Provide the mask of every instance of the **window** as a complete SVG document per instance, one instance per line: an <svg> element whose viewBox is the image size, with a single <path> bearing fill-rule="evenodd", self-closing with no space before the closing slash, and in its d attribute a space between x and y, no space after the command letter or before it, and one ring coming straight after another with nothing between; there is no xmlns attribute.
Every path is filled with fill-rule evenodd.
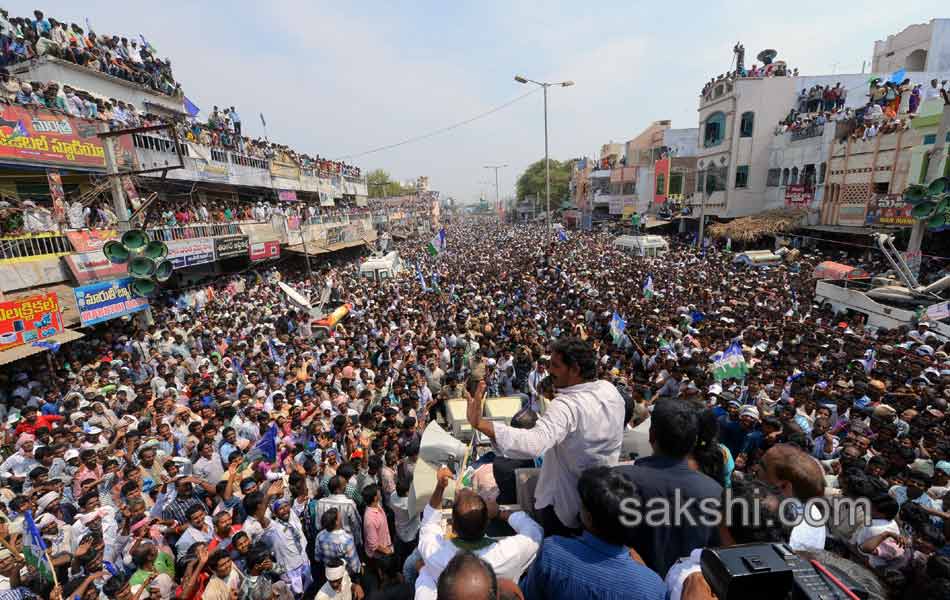
<svg viewBox="0 0 950 600"><path fill-rule="evenodd" d="M825 180L827 167L826 163L822 163L820 164L818 184L823 184Z"/></svg>
<svg viewBox="0 0 950 600"><path fill-rule="evenodd" d="M681 195L683 192L684 177L682 173L670 173L668 194L672 196L677 195Z"/></svg>
<svg viewBox="0 0 950 600"><path fill-rule="evenodd" d="M658 174L656 177L656 187L655 194L660 195L666 195L665 182L665 174Z"/></svg>
<svg viewBox="0 0 950 600"><path fill-rule="evenodd" d="M779 168L768 169L767 178L767 187L776 187L780 185L781 174L782 170Z"/></svg>
<svg viewBox="0 0 950 600"><path fill-rule="evenodd" d="M621 192L625 195L631 195L636 193L636 182L626 182L622 184L623 191Z"/></svg>
<svg viewBox="0 0 950 600"><path fill-rule="evenodd" d="M749 167L744 165L745 166L737 166L736 170L735 181L735 188L746 188L748 185L749 171Z"/></svg>
<svg viewBox="0 0 950 600"><path fill-rule="evenodd" d="M706 119L704 127L704 135L703 139L704 147L710 147L718 145L723 141L725 130L725 122L726 124L725 114L721 112L715 112Z"/></svg>
<svg viewBox="0 0 950 600"><path fill-rule="evenodd" d="M789 181L789 170L790 169L786 168L782 171L782 176L781 185L784 186L788 185Z"/></svg>
<svg viewBox="0 0 950 600"><path fill-rule="evenodd" d="M704 186L705 172L703 171L699 171L696 180L697 183L696 188L696 192L700 193L704 191Z"/></svg>
<svg viewBox="0 0 950 600"><path fill-rule="evenodd" d="M799 171L798 167L793 167L791 171L790 185L797 185L799 177Z"/></svg>
<svg viewBox="0 0 950 600"><path fill-rule="evenodd" d="M878 194L889 194L889 182L874 182L873 187L873 193Z"/></svg>
<svg viewBox="0 0 950 600"><path fill-rule="evenodd" d="M749 112L745 112L741 115L740 128L740 137L752 137L754 125L754 113L750 111Z"/></svg>

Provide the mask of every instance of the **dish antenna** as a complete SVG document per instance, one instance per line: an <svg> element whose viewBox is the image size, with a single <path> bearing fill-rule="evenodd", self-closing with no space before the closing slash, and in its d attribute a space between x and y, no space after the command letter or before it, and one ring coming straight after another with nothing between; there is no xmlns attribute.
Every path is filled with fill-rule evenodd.
<svg viewBox="0 0 950 600"><path fill-rule="evenodd" d="M768 65L772 63L774 59L778 54L776 50L772 49L767 49L760 52L757 56L757 60L761 61L764 65Z"/></svg>

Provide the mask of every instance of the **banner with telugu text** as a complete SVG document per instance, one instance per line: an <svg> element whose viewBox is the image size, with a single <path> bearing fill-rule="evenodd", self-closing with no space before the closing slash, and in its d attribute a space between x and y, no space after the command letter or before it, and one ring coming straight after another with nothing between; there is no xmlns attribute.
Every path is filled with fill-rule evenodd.
<svg viewBox="0 0 950 600"><path fill-rule="evenodd" d="M98 136L96 123L40 109L29 109L18 106L4 106L0 114L0 162L19 162L87 169L105 170L105 163L103 143Z"/></svg>

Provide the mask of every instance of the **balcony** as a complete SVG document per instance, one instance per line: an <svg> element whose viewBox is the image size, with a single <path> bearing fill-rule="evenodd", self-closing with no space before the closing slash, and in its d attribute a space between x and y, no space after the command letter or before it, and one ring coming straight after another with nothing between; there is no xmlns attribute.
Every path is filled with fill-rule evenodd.
<svg viewBox="0 0 950 600"><path fill-rule="evenodd" d="M790 141L794 142L811 138L823 136L824 132L825 124L812 124L807 127L795 130L790 132Z"/></svg>
<svg viewBox="0 0 950 600"><path fill-rule="evenodd" d="M0 263L11 262L27 259L61 256L72 253L73 249L65 235L59 232L46 232L42 233L29 233L18 235L0 236Z"/></svg>

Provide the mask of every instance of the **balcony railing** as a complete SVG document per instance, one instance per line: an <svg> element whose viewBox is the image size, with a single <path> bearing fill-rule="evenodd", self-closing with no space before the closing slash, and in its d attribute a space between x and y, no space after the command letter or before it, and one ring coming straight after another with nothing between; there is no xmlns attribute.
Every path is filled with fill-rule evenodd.
<svg viewBox="0 0 950 600"><path fill-rule="evenodd" d="M147 150L174 154L176 151L176 142L166 138L141 134L133 134L133 143L134 147ZM187 151L184 145L177 141L178 151L187 156Z"/></svg>
<svg viewBox="0 0 950 600"><path fill-rule="evenodd" d="M0 260L4 261L17 259L32 258L47 256L58 256L72 253L73 249L68 239L62 234L58 232L50 232L48 233L26 234L21 235L0 237Z"/></svg>
<svg viewBox="0 0 950 600"><path fill-rule="evenodd" d="M193 239L199 238L241 234L240 225L234 222L222 223L191 225L181 225L162 227L156 227L148 228L147 230L153 239L165 241Z"/></svg>
<svg viewBox="0 0 950 600"><path fill-rule="evenodd" d="M797 141L822 136L824 132L824 124L819 125L817 124L812 124L807 127L789 132L791 133L790 141Z"/></svg>

